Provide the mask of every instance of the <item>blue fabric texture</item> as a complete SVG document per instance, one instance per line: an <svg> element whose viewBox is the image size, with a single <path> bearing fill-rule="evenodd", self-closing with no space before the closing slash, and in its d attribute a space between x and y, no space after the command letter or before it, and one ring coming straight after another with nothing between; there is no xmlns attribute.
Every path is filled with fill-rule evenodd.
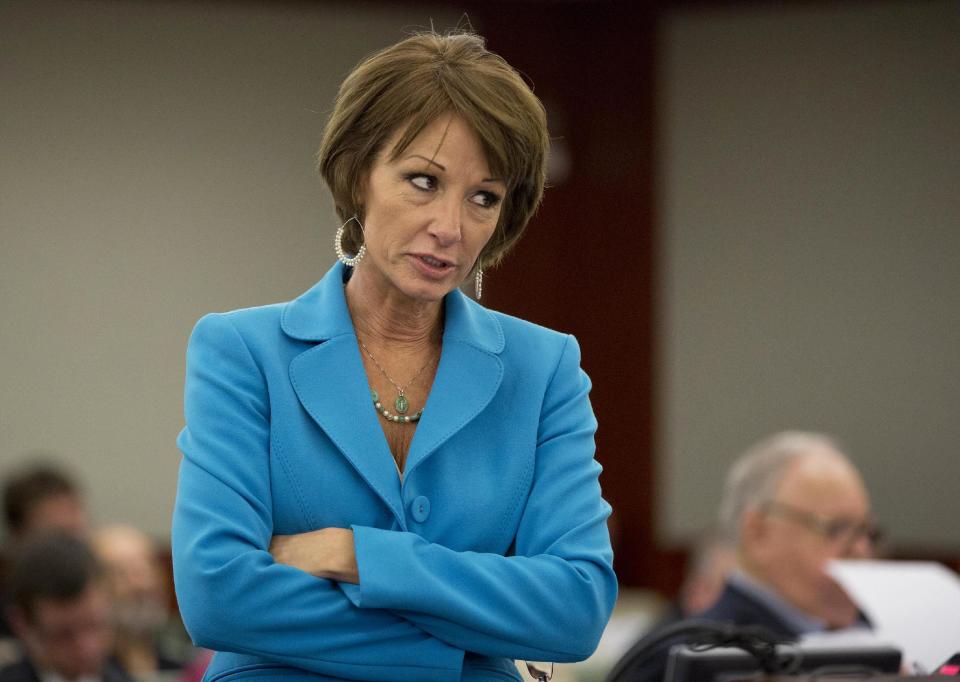
<svg viewBox="0 0 960 682"><path fill-rule="evenodd" d="M188 346L185 397L185 426L178 439L182 457L172 533L175 584L183 619L195 643L225 653L215 656L207 680L287 678L412 681L517 679L511 659L576 661L594 652L618 592L606 523L611 507L602 499L594 450L595 419L588 398L590 387L575 338L485 309L456 290L446 297L442 354L435 379L400 479L370 399L361 357L344 296L344 267L338 263L308 292L288 303L205 316L197 323ZM272 535L300 533L325 527L353 528L360 585L336 583L275 562L267 551Z"/></svg>

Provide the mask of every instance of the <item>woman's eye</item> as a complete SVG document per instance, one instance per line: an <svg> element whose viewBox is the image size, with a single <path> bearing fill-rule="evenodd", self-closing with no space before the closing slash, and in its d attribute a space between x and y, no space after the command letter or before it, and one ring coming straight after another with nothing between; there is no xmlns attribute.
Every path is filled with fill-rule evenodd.
<svg viewBox="0 0 960 682"><path fill-rule="evenodd" d="M412 174L407 176L407 180L417 188L424 191L430 191L436 188L436 179L432 176L424 174Z"/></svg>
<svg viewBox="0 0 960 682"><path fill-rule="evenodd" d="M476 204L484 208L492 208L499 204L501 197L493 192L481 191L474 195L471 200Z"/></svg>

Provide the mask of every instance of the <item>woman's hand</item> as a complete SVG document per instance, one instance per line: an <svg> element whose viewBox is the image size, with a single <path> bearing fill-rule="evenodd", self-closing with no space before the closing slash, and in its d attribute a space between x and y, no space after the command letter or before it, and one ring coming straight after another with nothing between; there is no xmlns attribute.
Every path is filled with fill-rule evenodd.
<svg viewBox="0 0 960 682"><path fill-rule="evenodd" d="M358 584L359 578L352 530L332 527L294 535L274 535L268 550L276 562L294 567L318 577L342 582Z"/></svg>

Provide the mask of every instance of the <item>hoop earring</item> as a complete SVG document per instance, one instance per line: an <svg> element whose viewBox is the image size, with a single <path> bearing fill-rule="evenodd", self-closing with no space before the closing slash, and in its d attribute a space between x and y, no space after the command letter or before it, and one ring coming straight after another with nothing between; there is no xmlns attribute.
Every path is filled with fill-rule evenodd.
<svg viewBox="0 0 960 682"><path fill-rule="evenodd" d="M346 225L355 220L360 227L362 233L364 228L358 217L354 215L343 223L338 229L335 236L335 252L338 260L345 265L349 267L355 267L362 259L366 252L365 244L361 244L355 256L348 257L342 247L342 239Z"/></svg>
<svg viewBox="0 0 960 682"><path fill-rule="evenodd" d="M475 296L476 300L480 300L482 295L483 275L483 271L482 267L478 265L476 270L475 277Z"/></svg>

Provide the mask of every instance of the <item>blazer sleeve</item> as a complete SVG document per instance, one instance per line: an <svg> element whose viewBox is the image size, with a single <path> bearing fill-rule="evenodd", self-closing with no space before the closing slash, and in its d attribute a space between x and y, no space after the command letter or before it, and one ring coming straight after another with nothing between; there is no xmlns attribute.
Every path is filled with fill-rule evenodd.
<svg viewBox="0 0 960 682"><path fill-rule="evenodd" d="M275 562L267 550L273 533L269 463L270 419L267 382L228 315L209 315L197 324L188 347L185 398L186 425L177 442L183 453L172 530L173 567L177 596L184 622L196 644L213 649L251 654L319 673L352 679L439 680L459 679L464 651L441 641L400 616L384 610L358 610L332 582Z"/></svg>
<svg viewBox="0 0 960 682"><path fill-rule="evenodd" d="M533 484L515 538L515 555L457 552L412 533L354 526L355 544L360 580L359 585L341 584L341 589L363 610L389 609L452 645L486 655L561 662L586 659L595 649L618 594L606 521L611 509L602 498L598 478L602 467L594 459L596 421L588 400L590 381L579 365L579 349L573 337L568 336L544 398L540 419Z"/></svg>

